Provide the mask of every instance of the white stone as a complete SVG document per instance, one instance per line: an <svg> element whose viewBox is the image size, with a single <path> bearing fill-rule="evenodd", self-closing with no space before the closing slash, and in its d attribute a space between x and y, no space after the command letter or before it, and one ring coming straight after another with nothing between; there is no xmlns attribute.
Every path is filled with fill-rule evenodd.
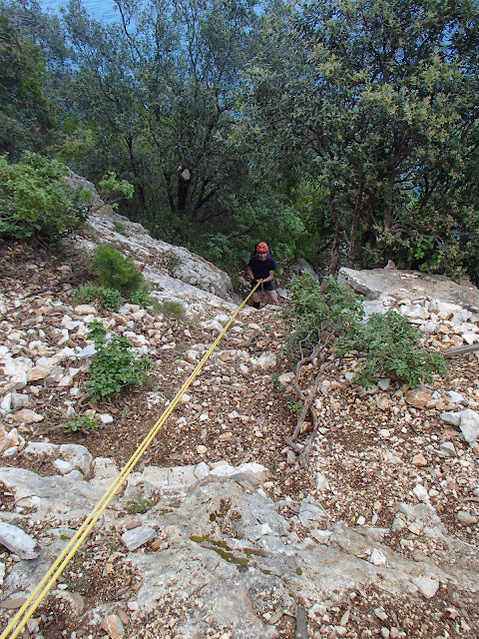
<svg viewBox="0 0 479 639"><path fill-rule="evenodd" d="M419 576L411 579L412 582L426 598L432 598L436 593L439 587L439 582L434 579L427 577Z"/></svg>
<svg viewBox="0 0 479 639"><path fill-rule="evenodd" d="M390 381L392 381L388 378L382 378L377 381L377 385L379 389L384 391L388 389L390 385Z"/></svg>
<svg viewBox="0 0 479 639"><path fill-rule="evenodd" d="M462 510L457 512L457 520L462 524L466 526L470 526L476 524L478 520L477 517L470 513Z"/></svg>
<svg viewBox="0 0 479 639"><path fill-rule="evenodd" d="M58 459L53 462L53 465L57 468L60 473L60 474L64 475L69 473L73 470L73 466L70 463L60 459Z"/></svg>
<svg viewBox="0 0 479 639"><path fill-rule="evenodd" d="M456 304L449 303L436 299L431 300L429 309L430 311L438 314L442 314L445 319L449 318L455 313L459 313L463 310L462 307Z"/></svg>
<svg viewBox="0 0 479 639"><path fill-rule="evenodd" d="M447 456L452 457L456 457L457 455L455 447L453 443L449 441L445 441L447 442L442 442L440 445L440 451L446 455Z"/></svg>
<svg viewBox="0 0 479 639"><path fill-rule="evenodd" d="M112 416L109 414L101 414L99 417L100 420L102 424L108 424L113 422L114 420L113 416Z"/></svg>
<svg viewBox="0 0 479 639"><path fill-rule="evenodd" d="M287 385L291 383L294 379L295 377L295 373L293 372L287 372L279 376L278 381L283 385Z"/></svg>
<svg viewBox="0 0 479 639"><path fill-rule="evenodd" d="M317 471L316 476L316 489L319 491L324 491L329 490L329 482L325 475Z"/></svg>
<svg viewBox="0 0 479 639"><path fill-rule="evenodd" d="M466 401L465 397L461 394L455 391L448 391L448 395L451 401L456 404L464 404L467 402Z"/></svg>
<svg viewBox="0 0 479 639"><path fill-rule="evenodd" d="M428 501L429 497L428 498L428 493L426 489L423 485L419 484L418 484L414 487L413 492L414 494L419 501Z"/></svg>
<svg viewBox="0 0 479 639"><path fill-rule="evenodd" d="M148 526L139 526L127 531L121 535L122 541L129 551L135 550L141 546L155 538L157 534L156 530Z"/></svg>
<svg viewBox="0 0 479 639"><path fill-rule="evenodd" d="M458 427L460 423L461 417L461 413L459 412L442 412L440 415L440 419L446 424Z"/></svg>
<svg viewBox="0 0 479 639"><path fill-rule="evenodd" d="M95 307L91 305L79 305L74 308L74 310L75 314L83 316L84 315L96 315L97 311Z"/></svg>
<svg viewBox="0 0 479 639"><path fill-rule="evenodd" d="M0 521L0 544L4 545L11 552L17 555L22 559L35 559L39 556L39 552L35 551L36 541L21 529L16 526Z"/></svg>
<svg viewBox="0 0 479 639"><path fill-rule="evenodd" d="M7 413L11 411L12 407L12 393L7 393L3 398L0 407L3 411L7 412Z"/></svg>
<svg viewBox="0 0 479 639"><path fill-rule="evenodd" d="M381 566L386 564L386 559L385 555L378 549L374 548L373 549L370 555L369 560L371 563L377 566Z"/></svg>
<svg viewBox="0 0 479 639"><path fill-rule="evenodd" d="M479 439L479 414L471 409L466 409L461 412L459 427L464 436L466 441L471 444Z"/></svg>
<svg viewBox="0 0 479 639"><path fill-rule="evenodd" d="M76 355L78 359L87 359L92 357L96 352L96 350L94 344L90 344L79 351Z"/></svg>

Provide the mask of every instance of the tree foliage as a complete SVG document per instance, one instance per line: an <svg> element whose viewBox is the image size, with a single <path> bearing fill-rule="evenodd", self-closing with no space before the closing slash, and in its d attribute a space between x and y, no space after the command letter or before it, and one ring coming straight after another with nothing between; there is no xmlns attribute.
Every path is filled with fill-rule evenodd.
<svg viewBox="0 0 479 639"><path fill-rule="evenodd" d="M66 166L55 160L49 160L41 155L25 151L17 163L9 163L7 156L0 156L0 242L12 239L31 240L49 246L57 244L65 233L75 229L85 221L90 210L92 196L89 190L80 187L74 190L67 186L66 177L68 170Z"/></svg>
<svg viewBox="0 0 479 639"><path fill-rule="evenodd" d="M280 169L299 160L303 177L295 180L320 197L307 218L320 217L317 230L328 235L332 266L345 257L348 264L380 265L392 257L405 266L424 264L433 269L470 268L468 249L477 236L477 187L472 184L466 194L467 175L477 167L477 88L478 4L472 0L466 2L429 0L419 3L409 0L312 0L300 4L295 13L271 12L263 27L272 46L264 46L246 86L251 118L260 121L261 142Z"/></svg>
<svg viewBox="0 0 479 639"><path fill-rule="evenodd" d="M8 153L15 160L23 150L40 150L48 143L55 122L55 118L52 106L45 94L43 86L45 73L45 64L42 49L31 40L23 37L0 5L0 154Z"/></svg>
<svg viewBox="0 0 479 639"><path fill-rule="evenodd" d="M445 360L438 354L429 352L419 347L420 333L393 308L384 314L375 313L364 320L362 298L346 287L340 285L331 277L321 288L307 271L298 276L290 284L291 297L288 311L293 323L293 330L287 336L287 353L291 360L301 363L310 360L312 353L316 358L325 346L332 346L336 353L342 355L355 352L359 361L356 371L356 380L365 387L371 386L380 377L391 377L413 387L422 381L432 381L433 373L446 374L447 368Z"/></svg>
<svg viewBox="0 0 479 639"><path fill-rule="evenodd" d="M277 257L304 256L333 274L339 265L378 266L393 258L398 265L479 278L478 155L478 0L306 0L296 3L274 0L256 5L254 0L115 0L119 20L106 24L92 19L79 0L71 0L60 16L43 14L36 0L0 0L1 114L0 153L35 149L57 157L96 184L111 173L134 186L133 198L119 201L120 212L141 223L156 237L186 245L225 267L248 259L252 244L264 236L274 244Z"/></svg>

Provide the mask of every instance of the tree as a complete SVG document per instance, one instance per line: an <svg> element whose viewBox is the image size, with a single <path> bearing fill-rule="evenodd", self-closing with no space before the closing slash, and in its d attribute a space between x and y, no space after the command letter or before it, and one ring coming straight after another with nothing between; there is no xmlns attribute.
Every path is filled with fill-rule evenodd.
<svg viewBox="0 0 479 639"><path fill-rule="evenodd" d="M250 0L220 2L216 0L201 2L197 0L151 1L141 9L134 3L117 0L121 24L102 25L89 18L79 2L71 2L65 19L77 69L69 86L69 101L78 117L77 133L92 149L87 161L95 159L97 177L111 167L135 185L139 206L136 215L155 233L166 239L185 241L222 227L223 221L234 222L231 195L243 190L249 179L246 158L239 145L231 146L230 131L235 116L232 92L237 84L248 46L248 30L256 18ZM80 145L73 144L70 138L64 150L64 157L79 157Z"/></svg>
<svg viewBox="0 0 479 639"><path fill-rule="evenodd" d="M8 153L12 159L17 159L23 150L42 150L51 138L55 123L55 117L53 106L44 94L43 85L45 66L41 48L28 39L23 37L10 20L4 7L0 5L0 154Z"/></svg>
<svg viewBox="0 0 479 639"><path fill-rule="evenodd" d="M333 271L343 254L347 263L382 264L392 255L403 267L426 260L431 268L441 268L439 256L452 251L453 238L442 232L460 222L464 234L477 234L476 216L471 210L477 210L477 192L461 201L453 186L465 181L466 167L477 160L477 80L478 4L475 0L442 2L435 0L418 3L407 0L314 0L302 4L294 15L285 15L275 2L265 21L265 39L268 44L248 77L247 92L251 114L261 122L269 153L274 145L278 162L289 165L293 154L301 161L302 180L323 196L317 212L323 219L318 228L329 229L330 266ZM453 205L454 222L444 222Z"/></svg>

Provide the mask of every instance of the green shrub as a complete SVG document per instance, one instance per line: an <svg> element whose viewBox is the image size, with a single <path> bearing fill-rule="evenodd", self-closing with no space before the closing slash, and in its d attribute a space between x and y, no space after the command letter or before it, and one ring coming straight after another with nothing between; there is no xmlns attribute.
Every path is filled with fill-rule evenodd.
<svg viewBox="0 0 479 639"><path fill-rule="evenodd" d="M30 152L24 152L17 164L9 164L6 156L0 156L0 242L12 239L25 240L29 239L42 244L54 245L59 243L62 235L78 227L85 221L91 208L92 194L88 189L79 187L74 190L67 186L65 178L69 169L61 163Z"/></svg>
<svg viewBox="0 0 479 639"><path fill-rule="evenodd" d="M334 278L327 278L323 293L317 282L309 272L304 271L301 275L293 279L288 288L291 293L290 303L285 309L286 316L292 318L294 323L293 330L286 337L286 355L291 361L296 362L311 353L316 344L324 339L326 334L333 332L338 334L348 330L351 325L362 318L362 299L347 288L339 285Z"/></svg>
<svg viewBox="0 0 479 639"><path fill-rule="evenodd" d="M74 291L74 298L80 302L88 302L90 303L97 300L106 308L116 311L121 306L121 294L117 289L113 289L91 285L85 285Z"/></svg>
<svg viewBox="0 0 479 639"><path fill-rule="evenodd" d="M114 171L110 171L98 184L98 188L100 195L106 206L112 210L116 210L118 207L118 203L122 198L131 199L134 194L134 186L126 180L120 180ZM126 232L126 228L119 221L113 224L115 229L115 224L122 226ZM114 229L125 235L127 234L122 231Z"/></svg>
<svg viewBox="0 0 479 639"><path fill-rule="evenodd" d="M115 220L113 223L113 230L116 232L125 236L128 236L128 232L125 225L119 221Z"/></svg>
<svg viewBox="0 0 479 639"><path fill-rule="evenodd" d="M430 381L434 372L445 374L447 369L444 359L436 353L429 353L418 347L420 334L407 320L393 309L384 314L372 314L367 321L363 321L362 299L350 290L339 285L331 278L327 281L323 292L311 275L304 273L290 284L292 295L286 313L293 321L293 330L286 337L286 353L291 360L296 362L312 353L318 343L335 349L338 354L345 354L354 351L358 351L361 362L356 372L356 381L367 388L375 379L386 376L391 377L414 387L421 381Z"/></svg>
<svg viewBox="0 0 479 639"><path fill-rule="evenodd" d="M134 500L127 503L127 512L130 514L134 514L136 513L143 514L149 510L154 504L154 502L144 497L139 493Z"/></svg>
<svg viewBox="0 0 479 639"><path fill-rule="evenodd" d="M174 301L166 300L158 304L158 309L163 315L168 316L172 316L179 320L183 318L185 313L184 308L181 303Z"/></svg>
<svg viewBox="0 0 479 639"><path fill-rule="evenodd" d="M336 343L337 352L344 353L352 351L358 351L364 359L356 373L356 380L363 386L367 387L371 385L373 380L385 376L395 378L411 386L415 386L422 381L431 382L433 373L447 374L447 366L445 361L438 353L430 353L418 347L419 335L418 331L402 316L397 311L390 309L384 314L375 313L371 315L365 323L358 323L353 331L339 339Z"/></svg>
<svg viewBox="0 0 479 639"><path fill-rule="evenodd" d="M171 275L173 274L177 267L183 263L182 259L179 256L175 255L171 255L169 259L168 266L168 270Z"/></svg>
<svg viewBox="0 0 479 639"><path fill-rule="evenodd" d="M116 289L120 291L124 296L129 298L133 293L143 286L143 277L141 273L135 269L133 262L128 258L126 258L117 250L113 246L105 244L100 244L95 250L92 264L97 273L101 285L107 288Z"/></svg>
<svg viewBox="0 0 479 639"><path fill-rule="evenodd" d="M64 429L68 432L86 431L90 431L98 428L99 424L98 417L94 416L85 415L64 424Z"/></svg>
<svg viewBox="0 0 479 639"><path fill-rule="evenodd" d="M106 340L106 330L100 322L94 321L88 325L89 330L87 337L93 340L97 352L90 365L89 372L91 378L86 384L87 390L93 392L95 401L120 392L127 384L142 384L152 364L150 360L138 357L132 352L129 340L116 334L112 335L110 341Z"/></svg>
<svg viewBox="0 0 479 639"><path fill-rule="evenodd" d="M150 297L149 291L147 287L142 287L132 293L130 297L131 302L139 306L145 307L152 306L155 310L159 310L159 306L158 301Z"/></svg>

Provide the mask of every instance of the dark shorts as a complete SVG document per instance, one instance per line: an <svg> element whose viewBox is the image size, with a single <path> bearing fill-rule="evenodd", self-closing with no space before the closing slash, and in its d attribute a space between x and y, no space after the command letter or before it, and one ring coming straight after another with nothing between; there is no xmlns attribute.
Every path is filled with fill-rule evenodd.
<svg viewBox="0 0 479 639"><path fill-rule="evenodd" d="M273 281L268 281L270 282L263 283L258 287L257 291L263 290L270 291L277 290ZM257 282L257 280L253 280L251 284L251 289L252 287L253 289Z"/></svg>

